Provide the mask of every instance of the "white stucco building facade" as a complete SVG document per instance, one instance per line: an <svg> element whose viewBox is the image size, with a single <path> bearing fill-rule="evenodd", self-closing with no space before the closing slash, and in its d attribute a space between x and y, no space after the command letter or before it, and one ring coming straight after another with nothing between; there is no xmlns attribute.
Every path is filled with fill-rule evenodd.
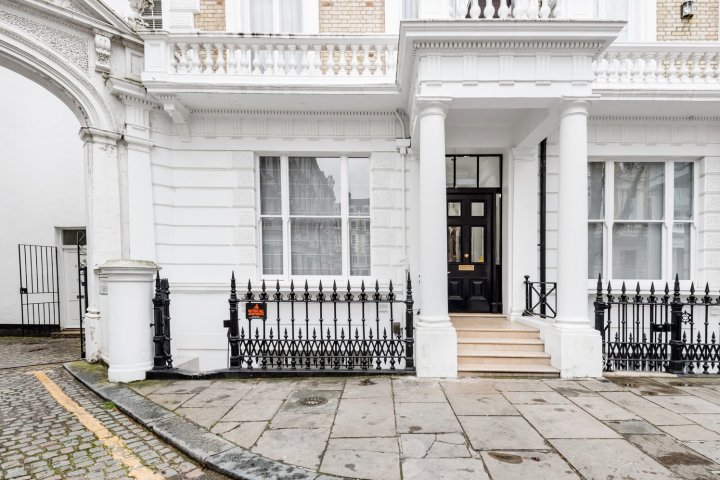
<svg viewBox="0 0 720 480"><path fill-rule="evenodd" d="M554 2L472 2L460 9L452 2L418 1L411 20L391 4L385 8L385 34L319 34L314 7L301 13L307 29L297 34L240 34L237 25L254 25L241 8L225 12L229 32L196 31L199 3L163 1L163 28L151 30L121 18L126 13L95 0L55 1L11 0L0 9L0 63L40 84L64 101L80 120L84 154L89 277L88 356L108 362L111 379L126 381L142 378L152 365L152 279L157 267L170 282L172 294L172 346L175 363L202 371L227 367L227 298L231 272L243 283L319 281L359 287L362 281L402 287L409 271L415 295L415 365L417 376L457 376L470 363L458 347L470 342L459 326L478 321L475 339L494 330L481 322L510 321L515 329L535 329L550 372L569 378L602 375L601 336L595 329L591 302L598 274L614 282L639 282L643 289L679 274L683 290L693 282L720 284L720 44L716 42L656 42L654 10L637 1L622 16L593 0ZM525 276L557 283L556 318L522 315L526 313ZM545 226L543 248L539 250L541 221ZM546 190L541 200L541 169Z"/></svg>

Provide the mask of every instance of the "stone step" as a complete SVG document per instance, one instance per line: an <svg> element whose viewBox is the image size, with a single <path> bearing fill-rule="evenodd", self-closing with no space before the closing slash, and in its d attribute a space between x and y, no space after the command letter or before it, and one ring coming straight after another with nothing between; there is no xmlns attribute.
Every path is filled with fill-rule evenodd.
<svg viewBox="0 0 720 480"><path fill-rule="evenodd" d="M539 339L539 330L527 328L521 329L513 329L486 327L456 327L457 337L469 339L471 338L496 339Z"/></svg>
<svg viewBox="0 0 720 480"><path fill-rule="evenodd" d="M461 338L458 338L458 354L470 354L491 351L517 351L544 352L544 343L542 340L530 338L526 339L506 338L495 339L481 338Z"/></svg>
<svg viewBox="0 0 720 480"><path fill-rule="evenodd" d="M536 378L540 377L549 378L556 378L560 377L559 370L551 366L543 365L493 365L471 364L465 364L458 367L458 376L463 377L527 377Z"/></svg>
<svg viewBox="0 0 720 480"><path fill-rule="evenodd" d="M520 365L550 365L550 355L544 352L520 351L488 351L472 354L458 354L458 363L459 369L466 365L493 365L497 366Z"/></svg>

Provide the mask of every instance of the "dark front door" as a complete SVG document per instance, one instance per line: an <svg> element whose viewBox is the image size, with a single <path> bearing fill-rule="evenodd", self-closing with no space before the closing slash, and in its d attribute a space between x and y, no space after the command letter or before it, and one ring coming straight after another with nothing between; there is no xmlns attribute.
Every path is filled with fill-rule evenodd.
<svg viewBox="0 0 720 480"><path fill-rule="evenodd" d="M492 193L447 193L447 216L448 230L447 234L448 288L449 308L450 312L476 312L481 313L496 312L498 307L494 286L496 279L494 234L496 194Z"/></svg>

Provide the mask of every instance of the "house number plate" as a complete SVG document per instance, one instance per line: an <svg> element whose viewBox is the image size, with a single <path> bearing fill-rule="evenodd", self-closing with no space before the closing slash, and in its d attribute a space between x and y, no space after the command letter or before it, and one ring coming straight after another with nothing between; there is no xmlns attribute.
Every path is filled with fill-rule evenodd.
<svg viewBox="0 0 720 480"><path fill-rule="evenodd" d="M475 269L475 265L459 265L458 267L458 271L474 271Z"/></svg>

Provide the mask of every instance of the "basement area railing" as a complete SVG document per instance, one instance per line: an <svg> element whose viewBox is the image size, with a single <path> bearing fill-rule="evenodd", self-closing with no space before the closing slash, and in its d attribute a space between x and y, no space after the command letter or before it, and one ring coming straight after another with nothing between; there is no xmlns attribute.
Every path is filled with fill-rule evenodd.
<svg viewBox="0 0 720 480"><path fill-rule="evenodd" d="M622 370L637 371L662 371L675 374L720 373L720 297L711 296L710 288L707 283L703 292L697 294L693 282L687 295L681 294L679 279L676 275L672 290L667 282L659 292L652 283L649 292L643 292L638 284L634 290L628 290L623 282L619 291L613 291L611 284L603 292L602 277L598 278L594 307L595 311L595 328L601 333L603 345L603 364L606 371Z"/></svg>
<svg viewBox="0 0 720 480"><path fill-rule="evenodd" d="M386 291L382 291L377 280L373 289L366 289L364 281L358 291L352 291L349 281L345 289L339 289L335 282L327 293L320 281L316 290L310 291L307 280L303 288L297 290L292 282L288 291L281 291L279 281L272 290L268 290L264 281L259 289L255 291L249 281L246 293L239 299L233 274L231 281L229 304L230 318L223 324L228 330L229 370L294 372L303 371L347 372L356 371L383 373L414 372L413 302L410 275L407 276L404 300L397 297L391 281Z"/></svg>

